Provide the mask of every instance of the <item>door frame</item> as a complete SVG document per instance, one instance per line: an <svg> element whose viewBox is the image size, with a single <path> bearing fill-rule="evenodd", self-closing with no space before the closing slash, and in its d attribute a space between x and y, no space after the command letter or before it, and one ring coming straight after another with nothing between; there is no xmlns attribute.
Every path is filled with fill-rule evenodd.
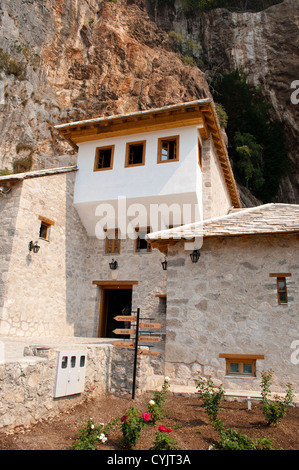
<svg viewBox="0 0 299 470"><path fill-rule="evenodd" d="M109 281L93 281L93 284L99 286L101 289L100 305L99 318L98 337L104 337L106 327L107 313L107 301L106 290L129 289L133 291L133 285L137 285L139 281Z"/></svg>

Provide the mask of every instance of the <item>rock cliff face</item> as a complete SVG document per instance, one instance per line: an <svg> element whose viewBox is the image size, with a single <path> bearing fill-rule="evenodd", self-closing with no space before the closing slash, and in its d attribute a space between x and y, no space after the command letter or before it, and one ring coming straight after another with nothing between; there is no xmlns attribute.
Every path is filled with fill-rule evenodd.
<svg viewBox="0 0 299 470"><path fill-rule="evenodd" d="M0 129L0 169L11 168L16 159L33 158L33 169L65 164L74 161L73 153L68 144L60 140L53 130L54 124L109 114L123 113L171 104L209 96L209 91L204 75L199 69L184 65L179 54L174 50L168 35L149 19L142 1L119 0L115 2L96 0L7 0L1 4L0 47L1 82L4 89L4 104L0 105L1 118Z"/></svg>
<svg viewBox="0 0 299 470"><path fill-rule="evenodd" d="M283 180L277 200L284 202L299 202L299 157L297 147L299 131L299 105L291 104L291 83L299 79L299 6L297 0L288 0L257 13L237 13L221 9L187 16L182 7L182 0L163 2L156 0L38 0L0 0L0 169L11 169L17 158L28 167L41 168L75 163L75 151L59 138L53 129L54 124L97 116L135 111L210 96L207 80L220 68L230 71L239 66L247 72L252 83L262 87L272 102L276 116L280 119L285 132L288 153L296 168L293 174ZM174 30L191 39L199 46L199 56L203 63L202 69L186 65L168 37L168 30Z"/></svg>
<svg viewBox="0 0 299 470"><path fill-rule="evenodd" d="M173 8L165 4L163 9L157 7L157 0L147 0L147 6L151 16L159 26L167 31L174 30L182 35L191 39L200 46L200 57L204 65L203 69L209 79L219 68L229 72L238 68L244 70L248 75L249 82L258 87L262 87L266 97L270 99L274 109L274 117L279 119L284 130L285 139L289 158L294 162L296 168L290 176L283 179L277 199L282 202L299 203L299 153L298 149L299 129L299 104L292 103L291 96L294 91L291 87L292 82L299 80L299 4L297 0L286 0L263 11L257 12L235 12L222 9L217 9L206 13L198 12L191 15L186 13L181 0L175 0Z"/></svg>

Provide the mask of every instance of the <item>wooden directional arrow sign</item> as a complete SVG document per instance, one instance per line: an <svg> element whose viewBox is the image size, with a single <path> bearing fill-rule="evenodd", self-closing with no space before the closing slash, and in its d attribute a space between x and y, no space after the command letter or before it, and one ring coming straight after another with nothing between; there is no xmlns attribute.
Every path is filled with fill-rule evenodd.
<svg viewBox="0 0 299 470"><path fill-rule="evenodd" d="M136 330L134 329L116 329L112 331L114 332L113 333L121 335L128 335L135 334Z"/></svg>
<svg viewBox="0 0 299 470"><path fill-rule="evenodd" d="M134 347L134 343L132 342L116 342L112 344L114 345L112 346L119 348L128 348L133 349Z"/></svg>
<svg viewBox="0 0 299 470"><path fill-rule="evenodd" d="M162 338L154 336L140 336L139 339L139 341L146 342L158 342L162 341Z"/></svg>
<svg viewBox="0 0 299 470"><path fill-rule="evenodd" d="M143 350L139 350L138 353L138 355L155 356L157 357L161 355L162 354L158 351Z"/></svg>
<svg viewBox="0 0 299 470"><path fill-rule="evenodd" d="M140 328L153 329L159 329L163 326L161 324L157 323L141 323L139 324Z"/></svg>
<svg viewBox="0 0 299 470"><path fill-rule="evenodd" d="M128 322L132 321L136 321L136 316L127 316L125 315L123 316L120 315L113 318L117 321L125 322L123 321L128 321Z"/></svg>

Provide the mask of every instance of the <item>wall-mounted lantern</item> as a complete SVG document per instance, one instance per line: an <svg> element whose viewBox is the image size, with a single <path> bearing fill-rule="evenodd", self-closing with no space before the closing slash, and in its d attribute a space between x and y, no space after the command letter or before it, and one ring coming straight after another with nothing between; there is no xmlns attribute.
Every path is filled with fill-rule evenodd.
<svg viewBox="0 0 299 470"><path fill-rule="evenodd" d="M200 251L195 249L190 255L190 256L192 263L197 263L199 259L200 255Z"/></svg>
<svg viewBox="0 0 299 470"><path fill-rule="evenodd" d="M163 270L167 270L167 261L165 256L165 260L161 262L161 263Z"/></svg>
<svg viewBox="0 0 299 470"><path fill-rule="evenodd" d="M112 270L116 270L118 266L117 260L116 262L113 258L112 260L109 264L110 269Z"/></svg>
<svg viewBox="0 0 299 470"><path fill-rule="evenodd" d="M38 253L38 252L40 248L41 247L37 244L37 240L34 244L33 241L30 241L28 246L29 250L29 251L33 251L33 253Z"/></svg>

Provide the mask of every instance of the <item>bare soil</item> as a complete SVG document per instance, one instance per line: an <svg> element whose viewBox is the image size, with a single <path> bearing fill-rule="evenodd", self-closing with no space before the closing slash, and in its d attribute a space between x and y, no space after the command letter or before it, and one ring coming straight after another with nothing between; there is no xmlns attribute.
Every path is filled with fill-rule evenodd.
<svg viewBox="0 0 299 470"><path fill-rule="evenodd" d="M102 422L106 424L113 418L123 416L128 408L133 405L142 412L146 411L147 403L152 397L152 393L146 393L132 399L130 395L123 397L117 397L110 395L106 395L91 399L69 411L51 419L41 421L29 429L19 429L11 434L0 433L0 450L71 450L71 446L78 434L81 425L92 417L96 426ZM154 424L149 424L142 429L141 435L135 450L147 450L152 446L155 433L156 433L160 424L172 429L171 437L175 438L182 451L191 450L206 450L217 441L218 434L210 423L207 415L201 405L201 400L195 396L175 396L170 394L167 399L166 406L166 416L161 422ZM252 409L248 411L247 402L231 401L224 401L219 416L226 427L233 428L253 438L271 437L276 450L299 450L299 435L298 431L299 415L299 407L290 408L286 417L276 426L267 426L259 402L252 402ZM121 449L120 444L121 435L119 427L111 433L106 444L99 444L97 449L114 451Z"/></svg>

